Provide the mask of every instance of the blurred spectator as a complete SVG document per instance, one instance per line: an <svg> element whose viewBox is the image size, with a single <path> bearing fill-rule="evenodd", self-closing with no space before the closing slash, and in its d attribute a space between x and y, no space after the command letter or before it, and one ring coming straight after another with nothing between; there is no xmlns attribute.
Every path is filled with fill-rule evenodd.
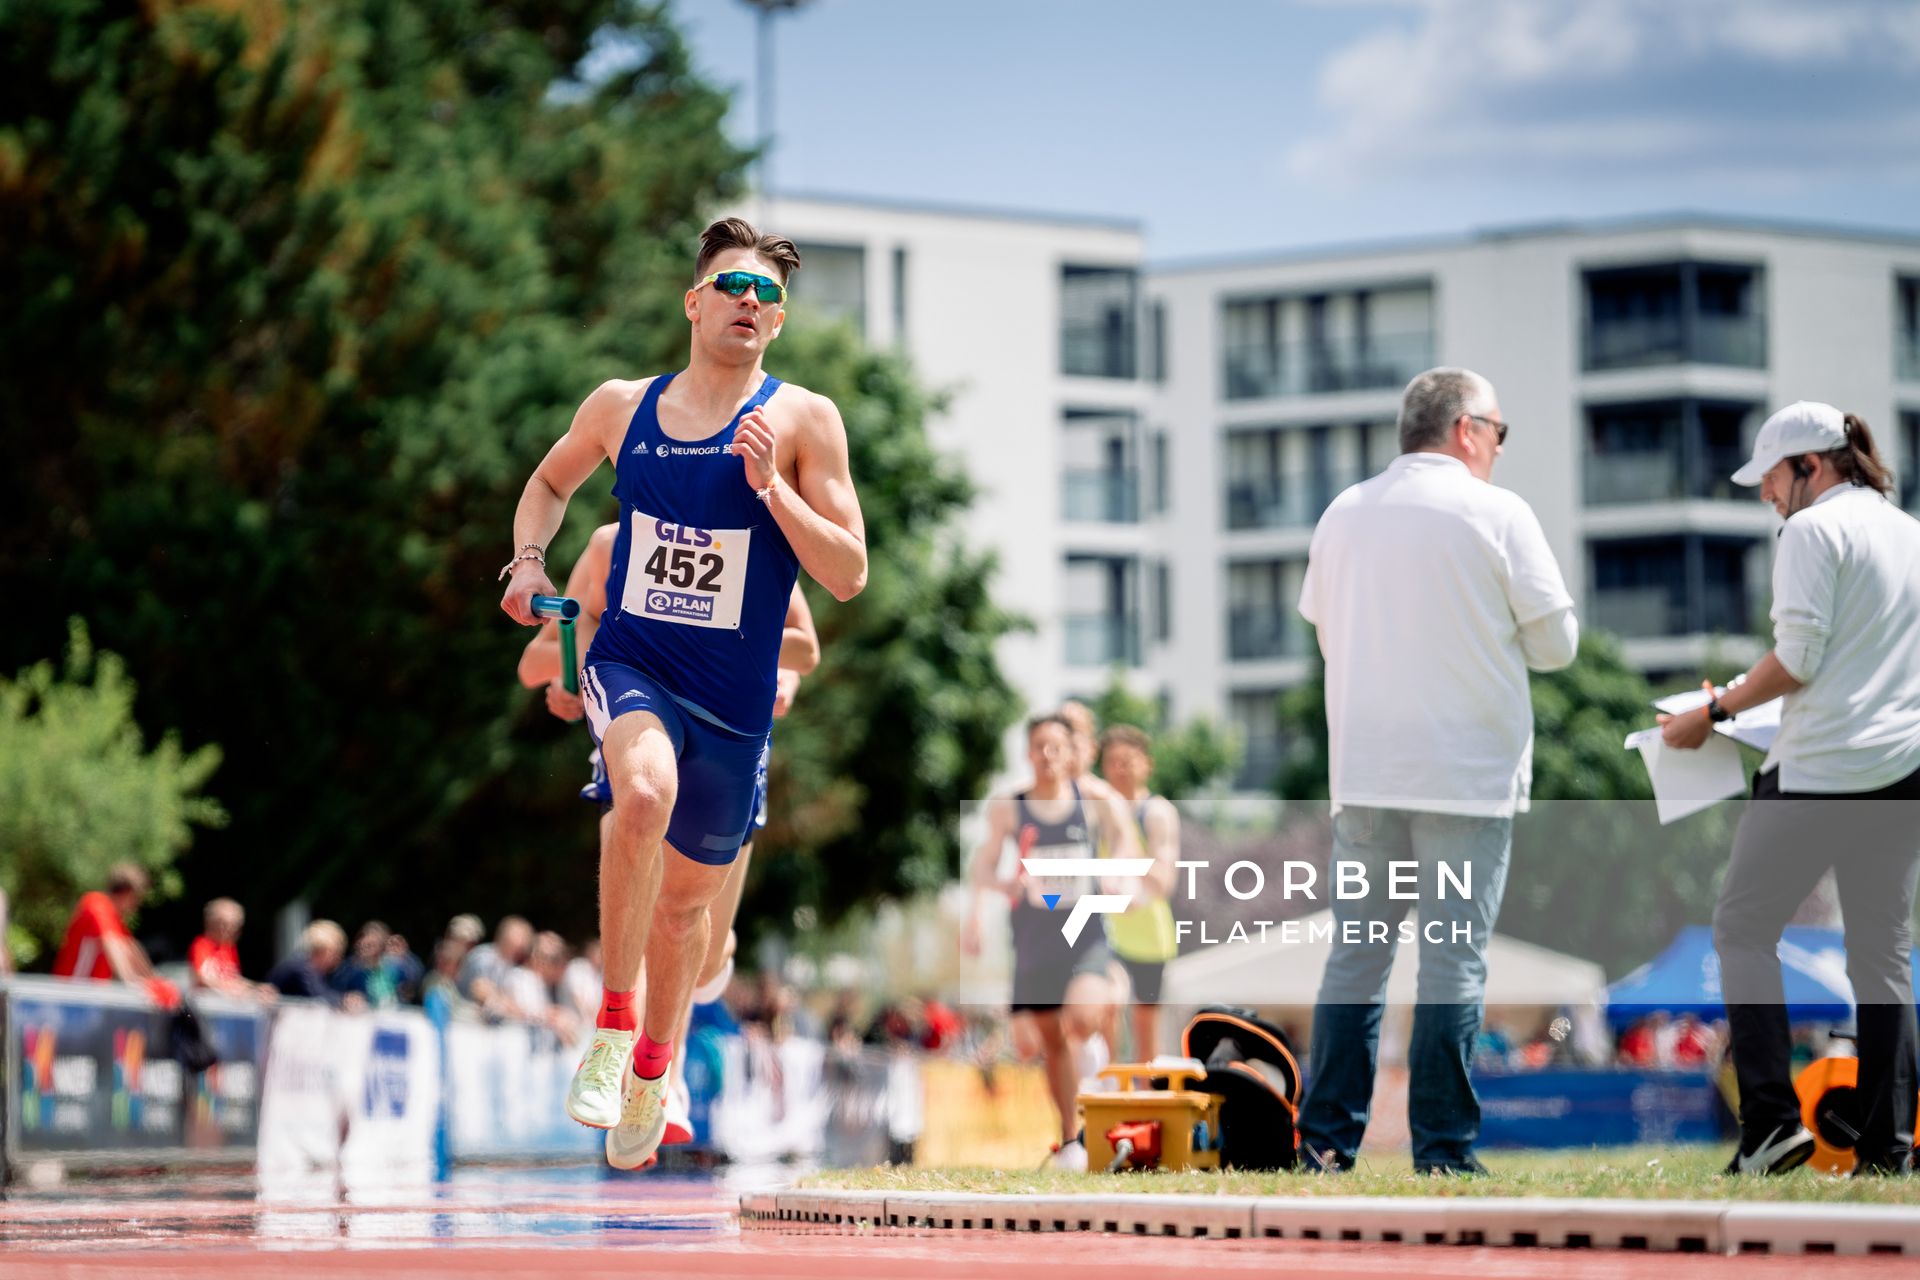
<svg viewBox="0 0 1920 1280"><path fill-rule="evenodd" d="M565 1002L559 987L565 976L569 955L565 941L556 933L542 932L535 938L526 962L509 973L503 983L505 994L527 1022L547 1028L563 1041L570 1043L579 1031L580 1020Z"/></svg>
<svg viewBox="0 0 1920 1280"><path fill-rule="evenodd" d="M956 1012L935 998L928 997L923 1003L920 1047L930 1053L954 1049L960 1042L965 1024Z"/></svg>
<svg viewBox="0 0 1920 1280"><path fill-rule="evenodd" d="M597 1015L603 993L603 978L601 964L601 945L598 937L586 941L580 954L568 962L561 984L563 1002L584 1025L590 1025Z"/></svg>
<svg viewBox="0 0 1920 1280"><path fill-rule="evenodd" d="M1632 1024L1621 1036L1618 1047L1618 1060L1620 1065L1652 1069L1660 1065L1660 1038L1664 1034L1669 1019L1665 1013L1656 1012Z"/></svg>
<svg viewBox="0 0 1920 1280"><path fill-rule="evenodd" d="M106 892L92 891L81 897L53 967L54 976L123 982L143 988L150 999L169 1010L181 1003L178 988L156 974L146 954L127 929L125 921L137 912L151 887L146 870L133 863L120 863L109 869Z"/></svg>
<svg viewBox="0 0 1920 1280"><path fill-rule="evenodd" d="M469 913L463 913L452 918L444 931L444 939L454 944L457 953L455 959L456 964L464 961L466 955L484 938L484 927L479 917Z"/></svg>
<svg viewBox="0 0 1920 1280"><path fill-rule="evenodd" d="M435 946L432 970L426 976L422 985L422 1004L430 1004L437 999L447 1001L450 1013L457 1013L464 1009L470 1010L470 1004L459 991L458 974L465 956L471 948L469 944L464 945L451 935L440 939Z"/></svg>
<svg viewBox="0 0 1920 1280"><path fill-rule="evenodd" d="M312 998L351 1011L365 1009L365 999L360 993L335 991L326 980L342 963L346 952L346 935L339 925L329 920L322 919L311 922L303 932L299 951L283 960L268 974L267 981L279 994Z"/></svg>
<svg viewBox="0 0 1920 1280"><path fill-rule="evenodd" d="M1506 1067L1511 1045L1505 1033L1497 1025L1487 1024L1476 1035L1472 1049L1472 1062L1476 1067L1499 1069Z"/></svg>
<svg viewBox="0 0 1920 1280"><path fill-rule="evenodd" d="M426 965L412 952L405 938L397 933L391 933L386 941L385 962L394 980L399 1000L409 1004L418 1003Z"/></svg>
<svg viewBox="0 0 1920 1280"><path fill-rule="evenodd" d="M203 910L203 932L190 945L189 962L192 987L240 999L272 998L277 994L271 986L249 982L242 975L236 942L244 925L244 909L231 898L218 898L207 903Z"/></svg>
<svg viewBox="0 0 1920 1280"><path fill-rule="evenodd" d="M1694 1014L1685 1014L1679 1021L1675 1029L1672 1057L1674 1067L1684 1070L1701 1070L1711 1066L1716 1055L1713 1038L1707 1027Z"/></svg>
<svg viewBox="0 0 1920 1280"><path fill-rule="evenodd" d="M531 952L533 937L531 925L521 916L506 916L498 922L492 943L475 946L464 959L459 976L461 994L478 1005L510 1015L510 1001L504 990L505 979L512 970L525 962Z"/></svg>
<svg viewBox="0 0 1920 1280"><path fill-rule="evenodd" d="M328 986L342 994L359 994L371 1008L391 1008L400 1002L395 972L387 963L387 945L392 935L385 923L374 919L363 924L355 938L351 956L328 976Z"/></svg>

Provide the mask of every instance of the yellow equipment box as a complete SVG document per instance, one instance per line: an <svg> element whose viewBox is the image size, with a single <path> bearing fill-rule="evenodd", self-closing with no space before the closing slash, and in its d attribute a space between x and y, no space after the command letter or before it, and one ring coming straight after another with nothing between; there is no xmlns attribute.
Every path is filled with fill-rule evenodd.
<svg viewBox="0 0 1920 1280"><path fill-rule="evenodd" d="M1220 1096L1186 1087L1190 1082L1204 1079L1208 1073L1198 1061L1188 1058L1105 1066L1099 1077L1115 1082L1113 1089L1078 1094L1089 1170L1115 1172L1130 1169L1218 1169L1221 1163ZM1163 1081L1166 1088L1136 1088L1136 1081Z"/></svg>

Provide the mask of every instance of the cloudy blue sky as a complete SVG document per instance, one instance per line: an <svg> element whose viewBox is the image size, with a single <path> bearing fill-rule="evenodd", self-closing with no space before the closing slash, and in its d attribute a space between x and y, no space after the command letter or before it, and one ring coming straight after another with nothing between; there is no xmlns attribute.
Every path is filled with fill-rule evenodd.
<svg viewBox="0 0 1920 1280"><path fill-rule="evenodd" d="M1907 0L1058 0L816 0L778 21L776 189L1114 216L1140 221L1156 260L1685 209L1920 231L1920 3ZM675 7L704 73L737 90L733 132L754 139L754 16L741 0L679 0Z"/></svg>

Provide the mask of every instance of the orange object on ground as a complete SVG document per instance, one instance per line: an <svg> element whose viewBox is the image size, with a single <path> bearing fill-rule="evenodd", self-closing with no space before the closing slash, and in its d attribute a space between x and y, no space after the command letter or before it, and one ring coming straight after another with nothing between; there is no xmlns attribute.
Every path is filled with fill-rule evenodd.
<svg viewBox="0 0 1920 1280"><path fill-rule="evenodd" d="M1826 1173L1841 1174L1850 1172L1858 1161L1853 1147L1858 1138L1859 1115L1856 1090L1858 1075L1858 1061L1851 1057L1825 1057L1810 1063L1795 1080L1795 1091L1801 1102L1801 1121L1815 1137L1815 1152L1808 1162L1809 1166Z"/></svg>
<svg viewBox="0 0 1920 1280"><path fill-rule="evenodd" d="M1157 1133L1151 1167L1174 1169L1220 1169L1220 1096L1189 1087L1192 1081L1205 1079L1207 1071L1196 1062L1186 1058L1169 1063L1112 1064L1100 1070L1100 1077L1116 1086L1110 1090L1078 1094L1090 1172L1122 1167L1138 1169L1150 1166L1136 1139L1134 1150L1116 1162L1117 1142L1141 1127L1151 1126ZM1131 1087L1143 1078L1151 1086L1144 1089ZM1165 1081L1165 1088L1151 1087L1156 1081Z"/></svg>

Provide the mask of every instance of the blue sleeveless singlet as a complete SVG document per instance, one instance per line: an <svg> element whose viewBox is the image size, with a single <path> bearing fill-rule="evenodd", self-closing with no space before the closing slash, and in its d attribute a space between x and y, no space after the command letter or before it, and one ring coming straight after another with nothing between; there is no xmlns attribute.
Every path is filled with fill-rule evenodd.
<svg viewBox="0 0 1920 1280"><path fill-rule="evenodd" d="M779 651L798 562L783 532L745 479L743 459L728 453L740 416L767 401L783 384L769 374L726 427L711 436L690 441L667 438L658 423L657 402L675 374L654 377L632 417L617 458L613 493L620 502L620 522L606 588L607 607L587 659L627 664L653 680L691 713L737 735L760 736L770 730Z"/></svg>

